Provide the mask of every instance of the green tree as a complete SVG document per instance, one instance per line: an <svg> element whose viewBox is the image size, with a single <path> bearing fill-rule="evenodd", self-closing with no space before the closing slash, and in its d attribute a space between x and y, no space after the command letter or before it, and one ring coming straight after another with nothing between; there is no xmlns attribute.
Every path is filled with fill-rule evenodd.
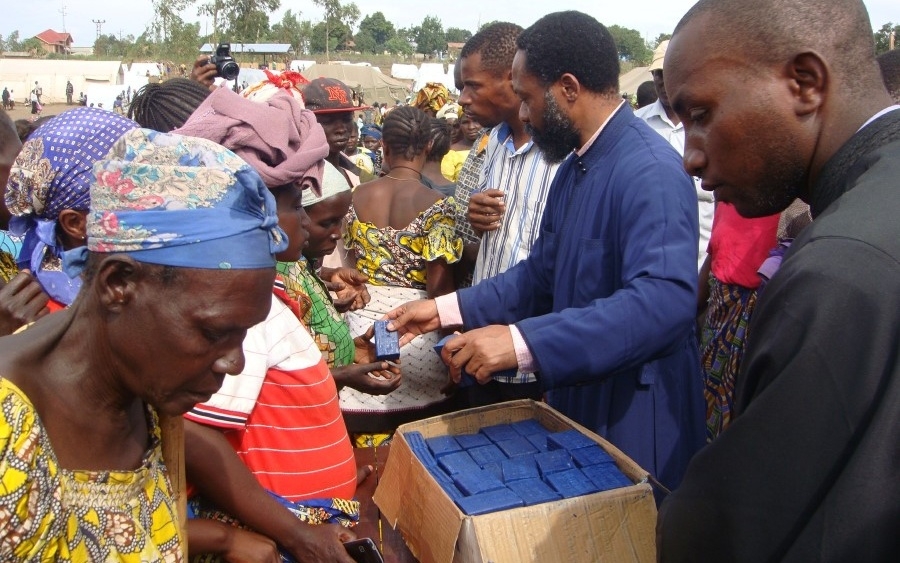
<svg viewBox="0 0 900 563"><path fill-rule="evenodd" d="M463 29L453 27L446 29L446 41L449 43L464 43L470 39L473 35L470 31Z"/></svg>
<svg viewBox="0 0 900 563"><path fill-rule="evenodd" d="M164 53L161 53L165 58L186 61L193 61L198 54L197 49L201 42L200 37L200 26L199 22L193 23L185 23L179 18L173 22L170 34L170 39L164 46Z"/></svg>
<svg viewBox="0 0 900 563"><path fill-rule="evenodd" d="M9 35L6 40L5 45L7 51L19 51L23 50L22 45L19 38L20 34L18 30L13 30Z"/></svg>
<svg viewBox="0 0 900 563"><path fill-rule="evenodd" d="M426 16L422 23L418 28L415 36L415 40L417 44L416 50L420 53L428 55L446 51L447 47L447 42L441 21L437 17L431 16Z"/></svg>
<svg viewBox="0 0 900 563"><path fill-rule="evenodd" d="M153 25L157 41L164 42L168 41L172 26L174 25L176 19L180 21L178 14L190 4L193 0L152 0L156 19Z"/></svg>
<svg viewBox="0 0 900 563"><path fill-rule="evenodd" d="M229 39L232 43L236 42L255 43L265 40L269 33L269 19L268 14L280 8L280 0L232 0L226 3L223 14L228 24Z"/></svg>
<svg viewBox="0 0 900 563"><path fill-rule="evenodd" d="M20 50L27 52L33 56L44 55L45 53L43 46L43 42L36 37L30 37L22 42L21 45Z"/></svg>
<svg viewBox="0 0 900 563"><path fill-rule="evenodd" d="M114 34L107 34L105 35L100 35L95 41L93 48L94 55L99 57L124 58L128 49L128 43L120 40Z"/></svg>
<svg viewBox="0 0 900 563"><path fill-rule="evenodd" d="M355 35L354 40L357 50L362 53L378 53L379 49L376 40L370 31L366 30L362 30Z"/></svg>
<svg viewBox="0 0 900 563"><path fill-rule="evenodd" d="M660 45L663 41L670 40L673 34L661 33L657 37L651 44L651 48L654 49Z"/></svg>
<svg viewBox="0 0 900 563"><path fill-rule="evenodd" d="M360 43L360 35L367 34L373 39L375 47L371 51L376 52L385 50L385 43L397 34L394 26L391 22L387 21L383 13L379 11L367 16L363 18L359 25L359 31L356 38L357 47L362 50ZM363 41L368 41L368 38L364 38Z"/></svg>
<svg viewBox="0 0 900 563"><path fill-rule="evenodd" d="M875 43L876 56L879 55L890 50L890 37L892 30L894 33L895 41L894 39L895 48L900 48L900 24L895 25L891 22L888 22L873 34Z"/></svg>
<svg viewBox="0 0 900 563"><path fill-rule="evenodd" d="M225 9L225 0L210 0L198 7L198 15L211 17L213 29L210 43L217 44L222 30L225 17L224 13Z"/></svg>
<svg viewBox="0 0 900 563"><path fill-rule="evenodd" d="M384 49L390 53L396 55L400 55L407 56L413 54L413 49L409 42L398 34L388 40L384 45Z"/></svg>
<svg viewBox="0 0 900 563"><path fill-rule="evenodd" d="M283 16L281 21L272 26L271 35L272 40L279 43L289 43L296 54L303 51L304 46L309 43L311 24L308 22L302 22L298 19L299 11L295 16L289 8Z"/></svg>
<svg viewBox="0 0 900 563"><path fill-rule="evenodd" d="M616 44L620 60L633 62L634 64L641 65L649 63L652 53L637 30L625 28L617 25L613 25L608 28Z"/></svg>
<svg viewBox="0 0 900 563"><path fill-rule="evenodd" d="M352 37L352 29L359 20L360 14L359 8L352 2L346 5L341 4L339 0L313 0L314 4L323 8L325 12L324 25L324 33L314 33L320 37L312 39L315 51L315 44L319 42L325 46L326 60L330 60L330 52L333 48L345 45ZM332 40L337 41L333 46ZM329 39L325 42L326 35ZM318 29L318 25L312 29Z"/></svg>

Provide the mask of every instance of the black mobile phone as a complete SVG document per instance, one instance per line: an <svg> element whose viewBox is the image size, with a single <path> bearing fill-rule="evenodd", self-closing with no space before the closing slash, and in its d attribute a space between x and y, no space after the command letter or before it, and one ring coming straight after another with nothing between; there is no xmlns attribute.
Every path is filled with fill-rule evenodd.
<svg viewBox="0 0 900 563"><path fill-rule="evenodd" d="M349 555L358 563L385 563L373 540L369 538L363 538L344 543L344 545Z"/></svg>

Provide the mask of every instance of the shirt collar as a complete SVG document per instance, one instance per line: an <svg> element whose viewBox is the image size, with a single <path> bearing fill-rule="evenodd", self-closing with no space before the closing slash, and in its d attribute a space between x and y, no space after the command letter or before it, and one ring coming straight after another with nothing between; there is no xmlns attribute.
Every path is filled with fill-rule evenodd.
<svg viewBox="0 0 900 563"><path fill-rule="evenodd" d="M576 155L580 157L585 154L600 135L606 126L623 106L625 102L624 98L613 112L612 111L604 122L587 142L579 149L575 151Z"/></svg>

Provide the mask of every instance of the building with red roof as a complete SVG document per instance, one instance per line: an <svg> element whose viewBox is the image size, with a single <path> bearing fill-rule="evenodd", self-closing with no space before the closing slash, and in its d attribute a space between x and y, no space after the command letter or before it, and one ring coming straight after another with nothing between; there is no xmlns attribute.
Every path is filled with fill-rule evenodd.
<svg viewBox="0 0 900 563"><path fill-rule="evenodd" d="M45 52L50 53L58 53L62 54L71 53L73 38L69 33L63 33L57 32L51 29L48 29L34 36L41 41Z"/></svg>

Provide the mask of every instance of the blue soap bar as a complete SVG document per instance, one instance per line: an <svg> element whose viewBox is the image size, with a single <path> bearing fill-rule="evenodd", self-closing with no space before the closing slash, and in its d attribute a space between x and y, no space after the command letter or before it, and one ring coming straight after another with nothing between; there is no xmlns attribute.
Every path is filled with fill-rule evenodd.
<svg viewBox="0 0 900 563"><path fill-rule="evenodd" d="M570 452L576 466L583 468L589 466L609 463L614 464L615 460L605 451L598 445L576 449Z"/></svg>
<svg viewBox="0 0 900 563"><path fill-rule="evenodd" d="M509 439L519 437L519 433L514 430L509 424L499 424L481 428L480 432L487 436L491 441L495 443L501 440Z"/></svg>
<svg viewBox="0 0 900 563"><path fill-rule="evenodd" d="M525 438L541 452L544 452L548 451L547 440L547 434L533 434L528 436Z"/></svg>
<svg viewBox="0 0 900 563"><path fill-rule="evenodd" d="M478 469L479 470L458 473L452 476L454 483L463 494L470 496L504 488L503 482L498 479L489 471Z"/></svg>
<svg viewBox="0 0 900 563"><path fill-rule="evenodd" d="M578 469L571 469L569 470L550 474L545 477L545 481L555 490L565 498L569 498L592 493L597 491L598 489L588 477Z"/></svg>
<svg viewBox="0 0 900 563"><path fill-rule="evenodd" d="M437 461L432 454L428 447L422 434L417 431L412 431L404 434L404 437L409 445L411 450L427 468L437 468Z"/></svg>
<svg viewBox="0 0 900 563"><path fill-rule="evenodd" d="M526 419L510 424L519 434L526 437L535 434L541 434L546 435L550 433L549 430L542 425L536 419Z"/></svg>
<svg viewBox="0 0 900 563"><path fill-rule="evenodd" d="M536 463L532 455L524 455L500 462L502 470L504 483L525 479L539 479L540 477Z"/></svg>
<svg viewBox="0 0 900 563"><path fill-rule="evenodd" d="M377 361L396 360L400 358L399 334L395 331L388 331L387 326L389 321L375 321L374 326L374 334L375 358Z"/></svg>
<svg viewBox="0 0 900 563"><path fill-rule="evenodd" d="M478 515L523 506L523 501L517 495L507 488L462 498L457 503L461 510L468 515Z"/></svg>
<svg viewBox="0 0 900 563"><path fill-rule="evenodd" d="M503 479L503 475L502 468L499 462L494 462L483 465L483 470L488 471L494 475L498 479L502 481Z"/></svg>
<svg viewBox="0 0 900 563"><path fill-rule="evenodd" d="M603 491L634 485L614 464L601 464L584 467L582 471L592 482L596 486L598 490Z"/></svg>
<svg viewBox="0 0 900 563"><path fill-rule="evenodd" d="M499 448L510 458L518 456L535 454L539 451L528 440L520 436L509 439L501 440L496 443Z"/></svg>
<svg viewBox="0 0 900 563"><path fill-rule="evenodd" d="M581 448L598 445L597 443L577 430L573 429L549 434L547 438L548 449L552 450L559 449L563 449L571 451Z"/></svg>
<svg viewBox="0 0 900 563"><path fill-rule="evenodd" d="M448 436L440 436L429 438L425 440L429 448L437 459L444 455L460 451L463 449L453 436L446 435Z"/></svg>
<svg viewBox="0 0 900 563"><path fill-rule="evenodd" d="M474 377L464 370L462 369L460 383L456 384L460 387L468 387L476 384L477 382ZM457 335L449 335L442 338L438 343L433 346L434 351L440 356L443 349L447 341L456 336Z"/></svg>
<svg viewBox="0 0 900 563"><path fill-rule="evenodd" d="M545 502L555 501L561 498L559 494L542 481L535 478L508 482L506 486L520 497L526 506L529 506Z"/></svg>
<svg viewBox="0 0 900 563"><path fill-rule="evenodd" d="M462 449L469 450L474 448L491 444L490 440L484 435L479 433L477 434L455 435L456 440Z"/></svg>
<svg viewBox="0 0 900 563"><path fill-rule="evenodd" d="M450 476L463 472L481 471L481 468L466 451L462 451L442 456L438 461L438 465L446 471Z"/></svg>
<svg viewBox="0 0 900 563"><path fill-rule="evenodd" d="M465 496L458 488L450 477L445 473L439 469L437 469L431 472L436 481L454 502L456 502Z"/></svg>
<svg viewBox="0 0 900 563"><path fill-rule="evenodd" d="M538 467L541 477L545 479L549 474L569 470L574 468L572 463L570 454L565 450L553 450L546 452L542 452L534 455L534 459Z"/></svg>
<svg viewBox="0 0 900 563"><path fill-rule="evenodd" d="M508 458L495 444L490 444L466 450L474 461L481 467L492 462L499 462Z"/></svg>

